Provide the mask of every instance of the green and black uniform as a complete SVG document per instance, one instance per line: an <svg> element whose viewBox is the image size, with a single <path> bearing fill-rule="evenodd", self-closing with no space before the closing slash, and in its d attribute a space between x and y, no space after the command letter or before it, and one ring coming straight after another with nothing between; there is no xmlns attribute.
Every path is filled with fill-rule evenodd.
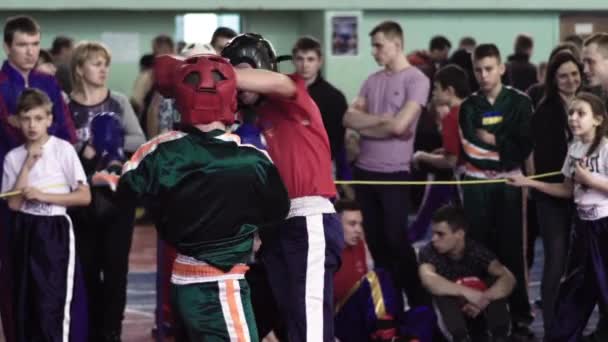
<svg viewBox="0 0 608 342"><path fill-rule="evenodd" d="M498 179L521 173L522 168L532 149L530 124L533 110L531 101L527 95L511 87L503 86L494 103L490 104L486 97L480 92L474 93L462 103L459 115L459 122L466 179ZM486 245L515 276L517 280L517 285L509 300L513 323L529 323L532 319L527 291L524 244L525 233L522 218L522 196L521 189L499 183L495 184L469 185L463 187L463 197L465 213L469 224L468 236ZM477 129L483 129L495 136L496 145L485 143L477 135Z"/></svg>
<svg viewBox="0 0 608 342"><path fill-rule="evenodd" d="M265 153L249 145L239 145L237 137L219 130L204 133L195 128L185 128L183 132L173 131L160 136L143 145L124 166L118 189L120 196L142 200L153 215L160 238L175 247L178 253L172 276L173 306L185 326L189 339L193 341L257 341L257 334L249 297L249 289L244 277L243 265L252 252L253 234L262 225L283 221L290 207L287 192L273 163Z"/></svg>

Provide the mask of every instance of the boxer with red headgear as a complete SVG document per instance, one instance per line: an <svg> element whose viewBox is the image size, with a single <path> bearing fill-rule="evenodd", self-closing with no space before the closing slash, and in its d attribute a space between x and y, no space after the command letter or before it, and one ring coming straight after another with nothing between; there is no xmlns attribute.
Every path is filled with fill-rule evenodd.
<svg viewBox="0 0 608 342"><path fill-rule="evenodd" d="M163 55L157 58L155 69L156 82L159 92L165 97L175 98L177 110L181 113L181 122L192 125L207 124L217 121L230 126L234 121L237 104L236 99L236 79L234 69L224 58L213 55L203 55L193 56L186 59L178 58L167 55Z"/></svg>
<svg viewBox="0 0 608 342"><path fill-rule="evenodd" d="M233 68L224 58L199 54L184 60L168 56L158 57L155 65L156 85L163 96L174 98L182 117L181 131L173 131L159 136L142 146L124 166L118 189L119 196L143 200L153 215L160 238L175 248L178 254L173 266L172 277L172 310L184 331L178 332L177 340L203 341L207 340L258 341L258 336L249 296L249 287L243 276L246 270L245 262L252 252L254 231L284 218L289 208L287 193L281 181L278 171L265 153L249 145L241 145L235 136L226 132L226 125L233 123L236 106L236 81Z"/></svg>
<svg viewBox="0 0 608 342"><path fill-rule="evenodd" d="M511 293L515 284L515 279L512 273L500 263L494 254L484 247L472 240L466 238L466 220L462 209L450 205L439 208L434 214L432 220L432 241L419 252L420 263L419 272L423 285L433 296L434 305L439 317L439 325L442 332L450 341L507 341L510 325L506 299Z"/></svg>
<svg viewBox="0 0 608 342"><path fill-rule="evenodd" d="M291 201L290 213L280 229L261 233L262 245L262 259L268 271L268 278L282 317L286 317L289 339L293 342L324 342L334 341L333 318L333 274L338 268L344 242L341 224L330 201L337 193L332 177L331 155L328 138L319 109L309 94L304 80L297 74L286 75L276 72L277 57L270 43L258 34L247 33L236 37L227 44L222 51L222 56L227 57L236 68L237 86L239 90L239 101L258 114L258 124L266 141L269 154L275 162L288 191Z"/></svg>

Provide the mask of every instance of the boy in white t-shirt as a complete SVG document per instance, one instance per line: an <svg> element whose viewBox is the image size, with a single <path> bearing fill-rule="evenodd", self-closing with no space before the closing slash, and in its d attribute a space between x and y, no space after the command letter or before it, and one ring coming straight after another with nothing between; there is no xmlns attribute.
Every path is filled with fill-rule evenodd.
<svg viewBox="0 0 608 342"><path fill-rule="evenodd" d="M76 262L74 239L71 222L65 211L67 206L84 206L90 203L91 197L85 174L75 150L70 143L50 135L46 132L52 123L52 104L47 95L37 89L25 89L19 98L17 108L18 118L26 143L12 150L6 155L3 168L2 191L22 191L17 195L8 197L8 207L13 210L11 233L11 258L13 274L13 292L17 341L86 341L86 310L83 294L83 285Z"/></svg>

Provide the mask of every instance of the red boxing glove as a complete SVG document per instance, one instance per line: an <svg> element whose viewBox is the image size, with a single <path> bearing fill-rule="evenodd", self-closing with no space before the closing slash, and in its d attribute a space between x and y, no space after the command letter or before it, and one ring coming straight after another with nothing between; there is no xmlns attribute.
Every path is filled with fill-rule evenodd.
<svg viewBox="0 0 608 342"><path fill-rule="evenodd" d="M484 292L488 288L486 284L481 280L477 277L463 277L456 280L456 283L460 285L474 289L480 291Z"/></svg>

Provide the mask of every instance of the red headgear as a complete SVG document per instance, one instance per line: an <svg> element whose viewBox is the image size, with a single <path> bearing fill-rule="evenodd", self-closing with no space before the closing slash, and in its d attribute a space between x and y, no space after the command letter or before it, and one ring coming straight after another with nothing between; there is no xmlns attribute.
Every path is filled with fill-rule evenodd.
<svg viewBox="0 0 608 342"><path fill-rule="evenodd" d="M176 99L176 106L181 115L181 122L189 124L207 124L217 120L230 126L235 120L235 114L237 107L236 75L232 66L227 59L214 55L196 55L185 59L168 55L163 55L156 58L154 67L156 88L165 97Z"/></svg>

